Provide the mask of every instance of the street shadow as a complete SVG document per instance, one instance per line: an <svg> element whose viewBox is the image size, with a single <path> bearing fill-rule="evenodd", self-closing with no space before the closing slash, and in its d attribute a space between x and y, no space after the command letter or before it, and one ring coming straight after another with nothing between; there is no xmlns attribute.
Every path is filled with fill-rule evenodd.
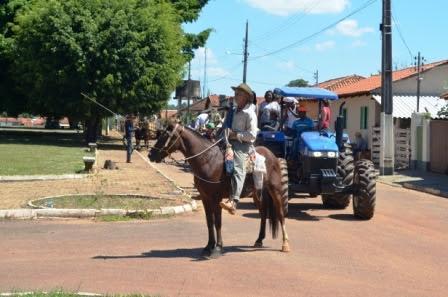
<svg viewBox="0 0 448 297"><path fill-rule="evenodd" d="M201 255L203 248L180 248L182 249L164 250L153 250L139 254L135 255L120 255L114 256L110 255L100 255L92 257L92 259L99 260L107 260L130 259L160 258L189 258L193 261L205 260L205 258ZM245 253L261 251L278 251L277 249L267 248L256 248L249 246L225 246L223 250L223 255L234 253Z"/></svg>
<svg viewBox="0 0 448 297"><path fill-rule="evenodd" d="M302 221L320 221L321 217L309 214L306 210L315 209L323 209L323 206L321 204L311 203L302 203L300 204L289 204L287 218ZM239 202L238 209L245 210L256 210L256 212L245 213L241 216L248 218L256 219L260 219L259 213L254 204L248 203L244 204Z"/></svg>
<svg viewBox="0 0 448 297"><path fill-rule="evenodd" d="M355 221L362 222L362 220L357 219L354 215L350 214L331 214L333 215L329 215L328 217L335 220L348 221Z"/></svg>

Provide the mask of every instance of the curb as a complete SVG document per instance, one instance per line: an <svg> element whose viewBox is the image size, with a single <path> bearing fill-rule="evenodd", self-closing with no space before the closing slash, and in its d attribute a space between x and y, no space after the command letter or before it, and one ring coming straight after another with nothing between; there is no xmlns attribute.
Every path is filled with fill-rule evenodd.
<svg viewBox="0 0 448 297"><path fill-rule="evenodd" d="M37 181L48 181L55 180L76 179L80 179L89 177L90 174L65 174L61 175L29 175L7 176L0 176L0 183L2 182L6 182Z"/></svg>
<svg viewBox="0 0 448 297"><path fill-rule="evenodd" d="M387 181L382 180L379 178L378 177L377 182L378 182L382 184L383 184L394 187L400 188L404 187L402 185L395 183Z"/></svg>
<svg viewBox="0 0 448 297"><path fill-rule="evenodd" d="M442 191L434 188L421 186L415 185L408 182L403 182L403 184L401 185L396 183L385 181L378 179L377 181L383 184L394 187L400 188L404 188L429 194L442 197L444 198L448 198L448 192Z"/></svg>
<svg viewBox="0 0 448 297"><path fill-rule="evenodd" d="M103 209L99 210L95 209L54 209L50 208L38 209L14 209L0 210L0 219L26 219L49 218L94 218L107 215L132 215L138 213L150 213L154 215L171 215L189 212L197 209L197 203L193 199L193 201L180 206L162 207L158 209L136 210L114 209Z"/></svg>
<svg viewBox="0 0 448 297"><path fill-rule="evenodd" d="M30 295L36 293L34 292L8 292L4 293L0 293L0 297L6 297L19 296ZM74 293L69 293L79 296L87 296L91 297L98 296L104 296L101 294L86 292L76 292ZM45 294L49 294L49 292L40 292L38 293Z"/></svg>
<svg viewBox="0 0 448 297"><path fill-rule="evenodd" d="M409 189L417 191L423 192L434 195L439 196L446 198L448 198L448 192L442 191L434 188L428 187L420 186L405 182L404 184L403 182L403 187Z"/></svg>

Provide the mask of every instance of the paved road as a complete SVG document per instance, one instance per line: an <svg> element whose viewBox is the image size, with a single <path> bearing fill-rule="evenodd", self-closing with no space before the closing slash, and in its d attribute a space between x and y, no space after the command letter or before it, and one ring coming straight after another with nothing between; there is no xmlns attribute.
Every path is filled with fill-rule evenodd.
<svg viewBox="0 0 448 297"><path fill-rule="evenodd" d="M247 199L236 216L224 215L223 231L226 254L217 260L203 261L198 258L202 247L206 244L207 236L204 216L201 211L176 218L146 222L94 223L87 221L0 221L0 292L15 289L30 290L60 288L101 293L131 293L135 292L168 296L392 296L448 296L448 199L379 184L376 216L368 222L353 220L350 209L340 211L322 210L319 199L291 199L290 204L290 216L287 222L292 251L289 255L279 252L281 241L268 239L263 250L250 248L258 233L258 221L256 212Z"/></svg>

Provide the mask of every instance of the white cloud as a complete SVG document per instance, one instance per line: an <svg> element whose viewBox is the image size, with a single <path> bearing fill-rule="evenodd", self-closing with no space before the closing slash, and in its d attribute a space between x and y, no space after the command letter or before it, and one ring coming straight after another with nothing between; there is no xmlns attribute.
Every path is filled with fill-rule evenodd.
<svg viewBox="0 0 448 297"><path fill-rule="evenodd" d="M219 62L217 58L212 49L207 48L207 77L217 77L231 75L225 68L219 66ZM195 56L191 63L192 70L191 71L191 75L193 79L199 79L199 78L203 79L204 71L205 52L205 48L202 47L195 50Z"/></svg>
<svg viewBox="0 0 448 297"><path fill-rule="evenodd" d="M327 1L317 0L245 0L248 4L255 8L263 10L271 14L285 16L301 12L309 14L314 14L337 13L341 12L349 5L349 0L325 0Z"/></svg>
<svg viewBox="0 0 448 297"><path fill-rule="evenodd" d="M212 77L216 77L227 76L231 74L225 69L221 67L207 67L207 76Z"/></svg>
<svg viewBox="0 0 448 297"><path fill-rule="evenodd" d="M369 27L366 27L360 28L357 21L352 19L348 20L345 20L341 22L337 25L335 29L330 31L332 33L339 33L346 36L355 37L359 37L366 33L374 32L373 28Z"/></svg>
<svg viewBox="0 0 448 297"><path fill-rule="evenodd" d="M205 55L205 48L201 47L196 50L195 51L195 57L192 62L192 64L196 63L204 65ZM207 64L210 65L214 65L218 64L218 60L217 60L216 56L212 50L213 49L207 48Z"/></svg>
<svg viewBox="0 0 448 297"><path fill-rule="evenodd" d="M317 51L325 51L334 48L336 44L334 41L330 40L328 41L326 41L319 43L316 44L315 47Z"/></svg>
<svg viewBox="0 0 448 297"><path fill-rule="evenodd" d="M295 69L296 67L295 61L289 60L288 61L280 62L276 64L277 67L282 70L287 71L291 71Z"/></svg>
<svg viewBox="0 0 448 297"><path fill-rule="evenodd" d="M367 43L365 41L361 40L354 40L356 41L352 42L351 46L356 48L357 47L363 47L367 45Z"/></svg>

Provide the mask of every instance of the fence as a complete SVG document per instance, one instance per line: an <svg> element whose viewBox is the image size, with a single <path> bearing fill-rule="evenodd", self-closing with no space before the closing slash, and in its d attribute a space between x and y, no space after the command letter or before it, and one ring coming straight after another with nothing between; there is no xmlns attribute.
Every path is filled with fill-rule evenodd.
<svg viewBox="0 0 448 297"><path fill-rule="evenodd" d="M410 144L411 134L410 129L394 129L395 159L395 169L402 169L409 168L410 163L411 151L411 142ZM374 164L378 167L380 162L381 140L380 129L381 128L377 127L372 128L371 141L371 150L372 160Z"/></svg>

